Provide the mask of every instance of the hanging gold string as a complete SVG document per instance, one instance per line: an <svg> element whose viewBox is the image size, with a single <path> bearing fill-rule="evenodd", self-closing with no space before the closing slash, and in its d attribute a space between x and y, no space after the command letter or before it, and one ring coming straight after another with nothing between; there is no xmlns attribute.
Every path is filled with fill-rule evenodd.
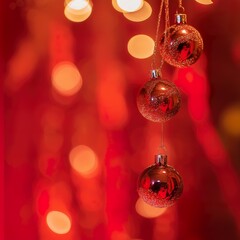
<svg viewBox="0 0 240 240"><path fill-rule="evenodd" d="M166 45L168 41L169 33L167 30L170 26L169 11L169 0L164 0L165 10L164 8L165 12L165 28L164 32L165 32L164 36L164 40L163 44L165 50L166 46ZM165 61L162 61L162 65L163 63ZM162 66L161 67L162 69Z"/></svg>
<svg viewBox="0 0 240 240"><path fill-rule="evenodd" d="M161 73L164 62L163 58L160 56L159 55L160 60L160 64L161 65L157 66L157 62L156 57L157 59L157 53L159 41L159 34L162 17L163 9L164 7L164 11L165 17L164 15L165 21L164 32L168 32L166 30L170 27L169 12L169 0L162 0L160 6L160 8L158 16L156 33L154 46L153 59L152 66L152 70L156 70L159 75L161 76L163 74ZM166 148L164 144L164 124L162 121L161 126L161 135L160 144L159 148L160 154L166 155ZM162 44L166 44L167 42L167 36L164 37L164 43Z"/></svg>
<svg viewBox="0 0 240 240"><path fill-rule="evenodd" d="M182 0L179 0L179 8L183 7L182 6Z"/></svg>
<svg viewBox="0 0 240 240"><path fill-rule="evenodd" d="M161 126L161 137L159 149L159 154L162 155L167 155L167 151L166 147L164 143L164 124L162 121Z"/></svg>
<svg viewBox="0 0 240 240"><path fill-rule="evenodd" d="M182 0L178 0L178 9L182 11L183 14L185 12L185 8L183 7ZM178 14L178 11L177 12Z"/></svg>
<svg viewBox="0 0 240 240"><path fill-rule="evenodd" d="M165 32L170 26L169 11L169 0L165 0Z"/></svg>
<svg viewBox="0 0 240 240"><path fill-rule="evenodd" d="M156 64L157 52L157 47L159 43L159 33L161 21L163 8L164 0L162 0L160 6L158 17L157 24L156 34L155 38L154 47L153 55L152 68L153 70L157 70L161 71L161 67L158 69L157 62ZM159 65L161 66L162 64ZM162 60L161 61L162 63Z"/></svg>
<svg viewBox="0 0 240 240"><path fill-rule="evenodd" d="M165 31L170 27L169 12L169 0L162 0L160 6L160 8L158 16L157 26L155 39L153 55L152 69L157 70L158 70L158 72L161 76L162 65L163 67L164 62L162 58L160 56L160 64L161 65L157 66L157 50L159 42L159 32L161 23L163 8L164 5L165 18L165 22L164 31ZM164 40L164 45L166 42L166 37Z"/></svg>

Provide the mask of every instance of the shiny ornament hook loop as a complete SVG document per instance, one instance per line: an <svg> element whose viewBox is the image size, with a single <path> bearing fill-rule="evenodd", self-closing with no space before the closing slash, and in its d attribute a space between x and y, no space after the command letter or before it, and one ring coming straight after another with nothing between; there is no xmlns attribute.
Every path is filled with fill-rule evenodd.
<svg viewBox="0 0 240 240"><path fill-rule="evenodd" d="M187 24L187 15L186 14L182 14L176 13L175 16L175 24Z"/></svg>
<svg viewBox="0 0 240 240"><path fill-rule="evenodd" d="M155 164L161 166L166 166L167 164L167 155L160 154L156 154L158 155L155 155Z"/></svg>
<svg viewBox="0 0 240 240"><path fill-rule="evenodd" d="M160 69L155 69L151 70L151 79L156 79L163 76L162 75L162 74Z"/></svg>

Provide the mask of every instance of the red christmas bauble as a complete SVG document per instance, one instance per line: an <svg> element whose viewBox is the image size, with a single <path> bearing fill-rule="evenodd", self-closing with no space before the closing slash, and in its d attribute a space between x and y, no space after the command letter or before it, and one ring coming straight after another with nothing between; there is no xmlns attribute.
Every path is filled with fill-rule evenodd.
<svg viewBox="0 0 240 240"><path fill-rule="evenodd" d="M172 206L178 200L181 195L183 191L183 182L182 178L176 170L172 167L168 165L166 160L167 156L165 155L156 155L157 160L155 164L145 169L140 176L138 180L138 193L141 198L148 204L155 207L163 208ZM164 159L164 162L158 161Z"/></svg>
<svg viewBox="0 0 240 240"><path fill-rule="evenodd" d="M164 80L159 77L152 79L145 83L145 85L141 88L137 97L137 106L140 113L147 119L154 122L164 122L170 119L179 111L181 104L181 97L180 92L173 82L169 82L171 81Z"/></svg>
<svg viewBox="0 0 240 240"><path fill-rule="evenodd" d="M172 25L165 31L160 39L159 49L162 57L164 61L173 66L181 68L182 67L186 67L191 65L195 63L199 58L203 50L203 41L201 36L199 32L193 27L187 24L186 23L186 14L176 14L176 24Z"/></svg>

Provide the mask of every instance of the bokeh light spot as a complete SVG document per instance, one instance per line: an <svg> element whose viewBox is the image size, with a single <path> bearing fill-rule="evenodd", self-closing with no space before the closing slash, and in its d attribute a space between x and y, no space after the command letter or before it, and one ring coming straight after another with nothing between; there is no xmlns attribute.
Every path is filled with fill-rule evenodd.
<svg viewBox="0 0 240 240"><path fill-rule="evenodd" d="M79 10L84 9L88 4L89 6L89 0L65 0L65 6L69 5L69 7L70 5L72 9Z"/></svg>
<svg viewBox="0 0 240 240"><path fill-rule="evenodd" d="M240 104L235 104L237 105L233 105L228 108L223 112L220 120L222 128L230 135L234 137L239 137L240 135Z"/></svg>
<svg viewBox="0 0 240 240"><path fill-rule="evenodd" d="M119 7L123 10L127 12L133 12L139 10L143 5L143 0L130 0L132 1L126 0L118 0L116 1Z"/></svg>
<svg viewBox="0 0 240 240"><path fill-rule="evenodd" d="M194 79L193 73L190 71L186 73L186 80L188 83L192 83Z"/></svg>
<svg viewBox="0 0 240 240"><path fill-rule="evenodd" d="M144 59L149 57L153 54L154 46L154 40L150 37L146 35L142 34L140 34L132 37L128 42L128 50L129 54L136 58L140 59Z"/></svg>
<svg viewBox="0 0 240 240"><path fill-rule="evenodd" d="M112 5L115 10L119 12L124 12L124 10L119 7L117 1L118 0L112 0Z"/></svg>
<svg viewBox="0 0 240 240"><path fill-rule="evenodd" d="M194 0L197 2L204 5L209 5L214 3L210 0Z"/></svg>
<svg viewBox="0 0 240 240"><path fill-rule="evenodd" d="M69 217L64 213L59 211L52 211L47 214L46 221L48 226L54 233L59 234L65 234L69 232L71 228L71 221Z"/></svg>
<svg viewBox="0 0 240 240"><path fill-rule="evenodd" d="M64 10L64 14L67 19L73 22L82 22L88 19L90 16L92 12L92 6L88 1L78 0L74 0L72 1L71 1L67 4L66 5Z"/></svg>
<svg viewBox="0 0 240 240"><path fill-rule="evenodd" d="M66 96L71 96L77 93L80 89L82 85L82 78L76 66L71 62L61 62L56 65L55 65L53 70L52 73L52 85L55 90L60 94Z"/></svg>
<svg viewBox="0 0 240 240"><path fill-rule="evenodd" d="M123 14L125 17L126 18L131 21L135 22L139 22L144 21L150 17L152 13L152 8L150 4L148 2L144 1L144 3L142 7L142 9L141 7L138 11L132 12L124 12Z"/></svg>
<svg viewBox="0 0 240 240"><path fill-rule="evenodd" d="M97 169L98 164L96 155L94 151L90 148L88 146L82 145L78 145L70 151L69 157L70 163L73 169L81 175L86 176L92 175Z"/></svg>
<svg viewBox="0 0 240 240"><path fill-rule="evenodd" d="M138 199L135 205L136 212L141 216L145 218L154 218L158 217L164 213L167 209L168 208L157 208L150 205L146 203L141 199L143 198L138 198Z"/></svg>

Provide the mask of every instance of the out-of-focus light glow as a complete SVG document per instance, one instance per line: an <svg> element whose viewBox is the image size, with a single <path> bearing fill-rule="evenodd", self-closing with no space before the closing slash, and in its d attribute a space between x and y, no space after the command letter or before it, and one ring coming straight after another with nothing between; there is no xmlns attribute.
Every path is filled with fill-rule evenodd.
<svg viewBox="0 0 240 240"><path fill-rule="evenodd" d="M46 221L48 226L54 233L59 234L65 234L69 232L71 228L71 221L69 217L64 213L59 211L52 211L47 214Z"/></svg>
<svg viewBox="0 0 240 240"><path fill-rule="evenodd" d="M186 73L186 80L188 83L188 84L193 82L194 78L193 73L190 71Z"/></svg>
<svg viewBox="0 0 240 240"><path fill-rule="evenodd" d="M220 121L222 128L230 135L234 137L239 137L240 135L240 104L236 104L236 105L231 106L225 110L222 114Z"/></svg>
<svg viewBox="0 0 240 240"><path fill-rule="evenodd" d="M92 5L90 2L81 0L72 0L74 1L70 1L65 7L64 12L65 17L69 20L73 22L82 22L89 18L92 12Z"/></svg>
<svg viewBox="0 0 240 240"><path fill-rule="evenodd" d="M70 163L73 169L81 175L86 176L86 177L95 173L97 169L98 165L98 163L97 158L95 153L92 149L87 146L83 145L78 145L70 151L69 157Z"/></svg>
<svg viewBox="0 0 240 240"><path fill-rule="evenodd" d="M134 240L124 231L113 231L111 235L111 240Z"/></svg>
<svg viewBox="0 0 240 240"><path fill-rule="evenodd" d="M82 78L76 66L71 62L61 62L56 65L55 65L53 70L52 73L52 85L55 90L60 94L66 96L71 96L77 93L80 89L82 85Z"/></svg>
<svg viewBox="0 0 240 240"><path fill-rule="evenodd" d="M118 0L112 0L112 5L115 10L119 12L124 12L124 10L119 7L117 1Z"/></svg>
<svg viewBox="0 0 240 240"><path fill-rule="evenodd" d="M146 35L142 34L140 34L132 37L128 42L128 50L129 54L136 58L140 59L144 59L149 57L153 54L154 46L154 40L150 37Z"/></svg>
<svg viewBox="0 0 240 240"><path fill-rule="evenodd" d="M152 12L152 8L150 4L147 2L145 0L143 5L142 8L141 7L138 11L132 12L124 12L123 15L129 20L135 22L139 22L143 21L147 19L151 16Z"/></svg>
<svg viewBox="0 0 240 240"><path fill-rule="evenodd" d="M133 12L139 10L143 5L143 0L130 0L132 1L126 0L118 0L116 1L119 7L123 10L127 12Z"/></svg>
<svg viewBox="0 0 240 240"><path fill-rule="evenodd" d="M136 212L140 215L145 218L154 218L158 217L164 213L167 209L168 208L159 208L153 207L150 205L146 203L140 198L139 197L135 205Z"/></svg>
<svg viewBox="0 0 240 240"><path fill-rule="evenodd" d="M201 4L208 5L212 4L214 3L210 0L194 0L197 2Z"/></svg>
<svg viewBox="0 0 240 240"><path fill-rule="evenodd" d="M65 0L64 6L65 4L65 6L69 5L72 9L79 10L83 9L89 5L89 1L87 0Z"/></svg>

